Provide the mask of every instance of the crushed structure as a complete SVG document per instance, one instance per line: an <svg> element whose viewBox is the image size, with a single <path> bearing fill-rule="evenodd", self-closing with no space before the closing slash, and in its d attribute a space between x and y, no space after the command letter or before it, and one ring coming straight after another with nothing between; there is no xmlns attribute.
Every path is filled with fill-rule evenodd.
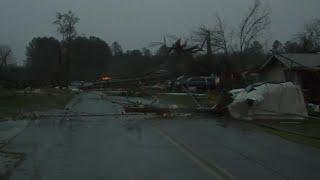
<svg viewBox="0 0 320 180"><path fill-rule="evenodd" d="M265 120L274 119L304 119L308 116L306 106L302 92L299 86L295 85L291 82L285 83L264 83L247 87L245 90L236 95L232 103L228 105L228 110L232 117L238 119L246 120L267 119Z"/></svg>

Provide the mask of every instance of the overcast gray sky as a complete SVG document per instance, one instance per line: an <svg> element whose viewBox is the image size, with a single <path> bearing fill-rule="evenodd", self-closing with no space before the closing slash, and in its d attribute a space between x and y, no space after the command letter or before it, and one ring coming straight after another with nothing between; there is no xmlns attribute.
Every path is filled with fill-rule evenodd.
<svg viewBox="0 0 320 180"><path fill-rule="evenodd" d="M118 41L126 49L141 48L147 46L149 42L160 41L163 35L170 34L181 36L186 36L196 27L201 24L214 25L214 13L219 13L229 27L237 28L241 18L248 8L253 2L253 0L0 0L0 44L6 44L12 47L17 62L21 63L25 58L25 48L28 42L35 36L53 36L58 37L52 24L56 13L70 10L74 11L80 19L78 30L80 34L97 36L108 42ZM271 43L275 38L284 41L289 39L302 28L303 24L310 19L320 17L320 0L264 0L272 9L272 25L267 39Z"/></svg>

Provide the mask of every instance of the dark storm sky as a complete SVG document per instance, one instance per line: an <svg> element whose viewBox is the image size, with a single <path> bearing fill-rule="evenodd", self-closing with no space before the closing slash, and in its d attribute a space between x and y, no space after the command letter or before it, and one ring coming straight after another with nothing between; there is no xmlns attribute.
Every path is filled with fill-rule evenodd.
<svg viewBox="0 0 320 180"><path fill-rule="evenodd" d="M186 36L196 27L201 24L214 25L214 13L219 13L229 27L237 28L241 18L246 11L253 0L142 0L0 0L0 44L6 44L12 47L17 62L21 63L25 58L25 48L28 42L35 36L52 36L59 37L55 31L55 27L52 25L56 12L61 12L69 10L73 10L80 19L80 23L78 26L79 33L85 35L94 35L100 37L109 43L117 40L126 49L141 48L147 46L149 42L160 41L163 35L172 34L179 36ZM302 28L305 22L313 18L320 17L320 0L265 0L264 2L272 8L272 24L268 34L266 37L270 43L275 39L279 39L284 41L289 39Z"/></svg>

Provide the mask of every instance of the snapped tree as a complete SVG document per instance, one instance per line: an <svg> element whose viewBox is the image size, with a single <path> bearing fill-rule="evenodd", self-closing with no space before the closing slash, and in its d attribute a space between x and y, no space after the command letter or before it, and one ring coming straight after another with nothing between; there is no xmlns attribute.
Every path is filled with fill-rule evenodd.
<svg viewBox="0 0 320 180"><path fill-rule="evenodd" d="M229 52L228 47L228 38L226 33L226 29L225 25L219 15L216 15L216 22L215 26L211 29L205 25L201 25L201 26L197 28L197 30L193 32L194 37L194 41L198 43L205 43L206 45L207 56L210 57L213 53L222 52L227 56Z"/></svg>

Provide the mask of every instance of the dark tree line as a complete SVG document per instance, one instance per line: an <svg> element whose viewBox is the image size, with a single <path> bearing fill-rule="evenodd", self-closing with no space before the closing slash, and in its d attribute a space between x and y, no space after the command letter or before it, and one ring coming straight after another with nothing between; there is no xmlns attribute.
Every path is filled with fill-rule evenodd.
<svg viewBox="0 0 320 180"><path fill-rule="evenodd" d="M65 76L63 69L66 65L61 60L61 53L60 49L62 45L58 40L52 37L39 37L33 39L26 48L26 53L27 57L26 66L27 73L30 80L39 81L62 81L67 78L72 81L79 80L83 80L92 81L97 80L106 74L119 76L144 74L142 72L147 71L148 63L151 67L152 62L150 50L144 49L144 51L136 50L131 50L124 53L122 52L122 48L120 44L116 42L113 43L111 47L103 40L97 37L76 37L70 41L70 47L68 51L70 67L69 73Z"/></svg>
<svg viewBox="0 0 320 180"><path fill-rule="evenodd" d="M82 37L78 37L71 42L71 48L70 53L71 57L70 78L72 80L95 80L102 76L102 74L106 72L108 65L112 57L112 53L110 48L108 44L100 38L94 37L88 37L90 38Z"/></svg>
<svg viewBox="0 0 320 180"><path fill-rule="evenodd" d="M63 80L67 78L71 80L92 80L96 79L104 73L107 67L107 63L111 58L111 50L108 44L102 40L96 37L78 37L70 41L70 48L68 51L70 67L67 76L63 72L65 65L61 60L61 43L56 39L52 37L48 38L44 37L42 38L35 38L31 41L27 47L26 51L27 59L26 66L30 80L46 81L47 80L52 81L56 81Z"/></svg>
<svg viewBox="0 0 320 180"><path fill-rule="evenodd" d="M311 53L320 52L320 19L314 19L312 20L306 24L301 33L296 34L295 38L293 38L293 40L286 41L284 44L277 40L273 43L272 50L275 53Z"/></svg>
<svg viewBox="0 0 320 180"><path fill-rule="evenodd" d="M42 38L38 37L39 38L34 38L28 45L26 48L26 68L29 80L45 81L48 80L58 80L59 73L59 69L60 43L58 40L52 37L49 38L45 37Z"/></svg>

